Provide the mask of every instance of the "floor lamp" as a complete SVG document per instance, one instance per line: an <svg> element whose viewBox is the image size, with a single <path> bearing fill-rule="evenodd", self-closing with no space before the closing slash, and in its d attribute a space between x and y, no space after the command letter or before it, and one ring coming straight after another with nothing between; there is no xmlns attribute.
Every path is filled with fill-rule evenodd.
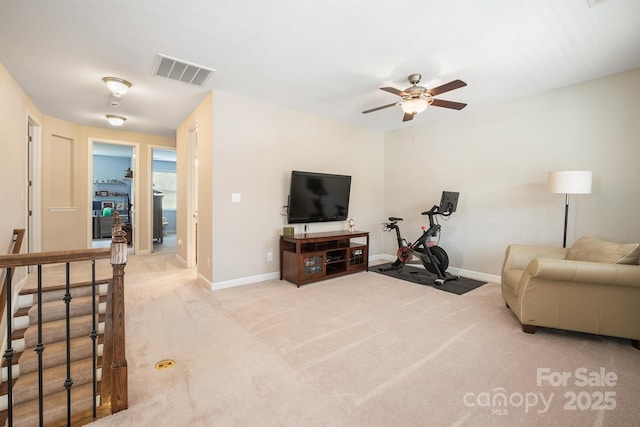
<svg viewBox="0 0 640 427"><path fill-rule="evenodd" d="M563 237L563 248L566 248L567 230L569 199L569 194L587 194L591 193L592 181L592 171L557 171L548 173L548 188L550 192L565 194L564 234Z"/></svg>

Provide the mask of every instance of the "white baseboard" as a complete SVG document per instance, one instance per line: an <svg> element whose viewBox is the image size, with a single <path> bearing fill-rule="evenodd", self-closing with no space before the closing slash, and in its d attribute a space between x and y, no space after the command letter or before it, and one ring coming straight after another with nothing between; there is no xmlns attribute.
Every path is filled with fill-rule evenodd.
<svg viewBox="0 0 640 427"><path fill-rule="evenodd" d="M198 274L198 280L203 283L213 291L256 283L269 280L277 279L280 277L279 272L270 273L211 283L206 279ZM453 274L462 276L468 278L482 281L500 283L500 276L494 275L453 267L449 267L447 271ZM393 262L397 257L390 255L380 254L369 257L369 261L370 267L373 262L382 261ZM422 267L422 265L416 264L415 267Z"/></svg>
<svg viewBox="0 0 640 427"><path fill-rule="evenodd" d="M395 261L396 257L394 256L384 254L380 254L378 255L374 255L370 257L369 258L369 264L371 265L372 262L381 261L391 262Z"/></svg>
<svg viewBox="0 0 640 427"><path fill-rule="evenodd" d="M209 281L206 277L199 273L197 275L197 282L202 284L206 287L212 289L213 289L213 285L211 281Z"/></svg>
<svg viewBox="0 0 640 427"><path fill-rule="evenodd" d="M449 273L476 280L488 282L501 283L501 277L497 275L493 275L485 273L449 266L447 270ZM396 256L383 254L381 255L377 255L370 258L370 264L372 260L373 261L384 260L382 261L392 262L396 260ZM416 267L423 268L423 266L419 263L411 265Z"/></svg>
<svg viewBox="0 0 640 427"><path fill-rule="evenodd" d="M187 264L186 260L177 254L176 255L176 259L180 265L184 268L187 268Z"/></svg>
<svg viewBox="0 0 640 427"><path fill-rule="evenodd" d="M453 274L458 275L463 277L480 281L488 282L492 282L500 284L501 282L501 278L500 276L483 273L469 270L462 269L454 267L450 267L446 270Z"/></svg>
<svg viewBox="0 0 640 427"><path fill-rule="evenodd" d="M275 272L266 274L251 276L237 279L227 280L229 281L214 282L211 286L212 291L239 286L246 285L269 280L278 279L280 278L279 272Z"/></svg>

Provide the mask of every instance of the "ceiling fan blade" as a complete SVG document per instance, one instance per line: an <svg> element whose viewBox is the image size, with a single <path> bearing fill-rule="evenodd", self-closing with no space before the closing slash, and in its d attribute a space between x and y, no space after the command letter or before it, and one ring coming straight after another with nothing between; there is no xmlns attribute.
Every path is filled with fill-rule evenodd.
<svg viewBox="0 0 640 427"><path fill-rule="evenodd" d="M433 96L466 86L466 83L458 79L442 85L432 89L429 89L428 92Z"/></svg>
<svg viewBox="0 0 640 427"><path fill-rule="evenodd" d="M416 113L406 113L405 111L404 116L402 121L404 122L409 121L413 119Z"/></svg>
<svg viewBox="0 0 640 427"><path fill-rule="evenodd" d="M430 103L430 105L440 107L448 108L458 110L465 108L467 104L466 103L462 103L456 102L437 99L432 99Z"/></svg>
<svg viewBox="0 0 640 427"><path fill-rule="evenodd" d="M376 111L386 108L394 106L398 104L398 102L394 103L378 107L364 111L361 113L365 114Z"/></svg>
<svg viewBox="0 0 640 427"><path fill-rule="evenodd" d="M407 93L401 90L391 87L382 87L381 90L394 94L398 96L404 97L405 96L409 96Z"/></svg>

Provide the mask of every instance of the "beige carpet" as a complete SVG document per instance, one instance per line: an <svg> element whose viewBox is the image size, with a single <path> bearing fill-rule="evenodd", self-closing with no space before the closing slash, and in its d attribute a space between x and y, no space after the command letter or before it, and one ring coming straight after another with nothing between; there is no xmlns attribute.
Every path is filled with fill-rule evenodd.
<svg viewBox="0 0 640 427"><path fill-rule="evenodd" d="M277 280L212 292L197 284L193 272L178 269L170 252L131 257L126 274L126 295L130 409L90 424L94 426L561 426L640 426L640 353L625 340L541 329L534 335L524 334L502 300L498 284L491 283L459 296L369 272L296 288L288 282ZM574 384L582 368L592 376L602 368L616 377L615 385L585 386ZM547 369L553 380L560 371L572 373L565 386L537 385L537 369ZM155 370L155 362L169 358L176 360L175 368ZM575 410L566 409L575 395ZM591 409L598 402L609 409Z"/></svg>

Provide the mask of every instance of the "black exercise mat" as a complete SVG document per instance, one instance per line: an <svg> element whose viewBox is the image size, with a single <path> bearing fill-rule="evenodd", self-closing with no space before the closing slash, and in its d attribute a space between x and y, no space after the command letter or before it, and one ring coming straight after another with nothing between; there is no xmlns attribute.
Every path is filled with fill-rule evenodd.
<svg viewBox="0 0 640 427"><path fill-rule="evenodd" d="M415 267L408 265L403 265L401 272L391 267L392 262L380 265L370 266L369 271L375 272L399 279L423 285L428 285L441 290L459 295L463 294L484 285L486 282L479 281L467 278L461 277L455 280L449 280L440 286L435 284L436 275L427 271L423 268Z"/></svg>

